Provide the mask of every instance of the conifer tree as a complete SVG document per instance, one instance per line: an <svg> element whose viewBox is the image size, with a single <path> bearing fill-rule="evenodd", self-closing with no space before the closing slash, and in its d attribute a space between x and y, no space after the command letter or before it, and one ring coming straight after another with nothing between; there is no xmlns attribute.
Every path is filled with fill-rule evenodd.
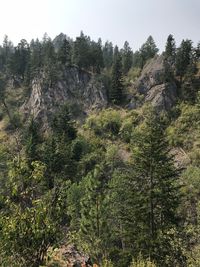
<svg viewBox="0 0 200 267"><path fill-rule="evenodd" d="M86 36L85 36L83 32L81 32L80 36L76 38L75 43L74 41L73 52L73 63L77 65L80 68L88 68L90 64L90 38Z"/></svg>
<svg viewBox="0 0 200 267"><path fill-rule="evenodd" d="M92 66L93 70L93 72L100 73L100 71L103 66L103 55L101 47L102 46L101 41L101 39L99 39L97 43L93 41L90 44L90 65Z"/></svg>
<svg viewBox="0 0 200 267"><path fill-rule="evenodd" d="M65 38L63 41L63 42L61 46L58 51L57 56L58 60L63 64L67 64L66 63L70 65L71 63L71 47L69 41Z"/></svg>
<svg viewBox="0 0 200 267"><path fill-rule="evenodd" d="M116 214L117 221L121 227L121 231L118 225L118 238L120 238L122 246L132 251L133 255L137 257L141 251L143 258L150 258L159 262L160 266L167 266L164 251L169 254L173 249L168 242L170 238L166 237L168 232L171 228L176 228L178 221L176 216L179 199L179 194L177 182L178 173L173 164L172 156L169 155L169 148L164 135L164 128L159 118L154 112L150 111L142 128L135 137L136 143L133 150L133 168L131 173L122 173L114 176L113 185L115 198ZM125 196L122 192L126 192Z"/></svg>
<svg viewBox="0 0 200 267"><path fill-rule="evenodd" d="M183 77L187 71L187 68L190 64L192 56L192 41L187 39L188 40L183 40L180 46L177 51L176 62L175 66L176 68L176 73L179 77L180 75L180 80L181 82Z"/></svg>
<svg viewBox="0 0 200 267"><path fill-rule="evenodd" d="M114 58L114 62L112 68L111 87L109 95L110 101L115 104L121 104L123 99L123 86L122 67L121 56L118 50L118 47L115 47Z"/></svg>
<svg viewBox="0 0 200 267"><path fill-rule="evenodd" d="M158 49L152 36L149 36L146 41L141 47L140 50L140 54L142 61L142 69L143 67L147 61L148 59L152 58L158 53L159 49Z"/></svg>
<svg viewBox="0 0 200 267"><path fill-rule="evenodd" d="M31 77L33 78L39 72L42 67L42 46L41 42L37 39L35 41L33 40L31 41L30 48L31 52L30 61Z"/></svg>
<svg viewBox="0 0 200 267"><path fill-rule="evenodd" d="M167 39L167 42L165 47L165 51L164 53L165 57L169 62L170 63L172 64L175 63L176 49L175 41L173 35L170 34Z"/></svg>
<svg viewBox="0 0 200 267"><path fill-rule="evenodd" d="M103 56L104 64L106 68L110 68L112 66L113 60L113 44L111 42L107 41L106 42L103 48Z"/></svg>
<svg viewBox="0 0 200 267"><path fill-rule="evenodd" d="M133 59L133 53L130 47L128 42L126 41L124 44L124 46L122 50L122 64L123 74L127 74L132 65Z"/></svg>
<svg viewBox="0 0 200 267"><path fill-rule="evenodd" d="M27 128L25 131L25 149L27 158L30 165L34 161L39 160L39 154L38 147L40 143L41 145L42 139L38 130L39 128L38 124L32 117Z"/></svg>
<svg viewBox="0 0 200 267"><path fill-rule="evenodd" d="M85 177L83 181L85 189L84 195L81 201L81 209L80 228L79 235L82 246L97 263L101 263L101 261L105 255L107 247L106 241L108 241L107 236L109 235L109 231L108 226L106 220L106 215L105 196L103 183L101 170L98 165L94 170Z"/></svg>

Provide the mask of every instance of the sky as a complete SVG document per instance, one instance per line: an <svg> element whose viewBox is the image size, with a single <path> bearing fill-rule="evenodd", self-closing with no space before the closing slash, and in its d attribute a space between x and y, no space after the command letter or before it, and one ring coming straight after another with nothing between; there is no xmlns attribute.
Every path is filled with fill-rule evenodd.
<svg viewBox="0 0 200 267"><path fill-rule="evenodd" d="M149 35L152 35L161 52L164 48L168 34L173 34L178 46L182 39L191 39L195 46L200 39L200 0L0 0L1 15L0 16L0 42L2 43L5 33L15 45L23 38L29 41L34 38L42 39L45 32L52 38L62 32L73 38L79 35L81 30L92 39L96 40L101 36L103 43L107 40L111 41L121 47L127 39L134 52L145 42Z"/></svg>

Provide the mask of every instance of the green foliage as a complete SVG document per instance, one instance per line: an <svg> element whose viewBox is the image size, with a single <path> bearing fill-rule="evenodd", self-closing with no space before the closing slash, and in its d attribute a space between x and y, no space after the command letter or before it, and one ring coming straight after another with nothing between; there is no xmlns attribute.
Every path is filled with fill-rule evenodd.
<svg viewBox="0 0 200 267"><path fill-rule="evenodd" d="M122 71L124 75L126 75L130 69L132 65L132 61L133 53L130 47L128 42L126 41L124 44L124 46L121 52L122 54Z"/></svg>
<svg viewBox="0 0 200 267"><path fill-rule="evenodd" d="M40 159L38 146L41 144L42 139L38 130L39 126L37 122L32 118L28 125L24 135L25 143L25 149L27 157L28 158L30 163L33 161L38 160Z"/></svg>
<svg viewBox="0 0 200 267"><path fill-rule="evenodd" d="M181 189L183 197L184 202L183 200L184 205L181 206L182 210L182 214L185 216L187 223L191 223L195 224L197 222L198 216L198 204L200 200L199 194L200 188L199 184L200 182L200 168L195 166L189 165L188 167L183 173L181 177L182 184L183 184Z"/></svg>
<svg viewBox="0 0 200 267"><path fill-rule="evenodd" d="M75 139L76 135L76 129L75 129L73 121L71 121L69 112L68 107L67 105L63 105L61 108L53 118L52 123L52 128L54 133L60 138L62 138L63 137L66 141Z"/></svg>
<svg viewBox="0 0 200 267"><path fill-rule="evenodd" d="M129 81L134 81L139 77L141 70L141 69L137 67L134 67L130 69L127 75Z"/></svg>
<svg viewBox="0 0 200 267"><path fill-rule="evenodd" d="M183 40L180 47L178 49L176 57L176 74L182 79L187 70L188 65L189 66L192 54L192 41L190 40Z"/></svg>
<svg viewBox="0 0 200 267"><path fill-rule="evenodd" d="M122 125L120 129L120 136L122 139L124 141L128 143L130 142L133 136L133 132L135 127L139 124L140 119L141 119L138 112L136 111L132 111L125 117L123 119Z"/></svg>
<svg viewBox="0 0 200 267"><path fill-rule="evenodd" d="M191 147L194 142L194 141L198 139L199 127L199 110L197 106L195 105L191 106L193 105L182 104L180 107L180 111L181 113L177 120L173 123L169 127L167 130L168 138L171 145L178 146L176 145L182 146L187 149L191 149ZM192 136L187 134L191 133L189 132L193 132Z"/></svg>
<svg viewBox="0 0 200 267"><path fill-rule="evenodd" d="M61 234L60 230L60 226L65 215L66 206L65 202L66 196L65 192L68 187L67 183L63 184L59 190L46 191L44 194L45 187L44 182L45 169L46 169L45 165L40 162L32 162L31 168L25 159L23 160L17 160L10 164L9 179L7 186L9 193L5 199L6 209L1 210L1 218L0 222L1 226L1 237L0 245L2 253L5 255L5 258L11 259L19 261L22 266L38 266L44 262L48 248L56 243Z"/></svg>
<svg viewBox="0 0 200 267"><path fill-rule="evenodd" d="M113 62L113 45L112 43L107 41L104 46L103 49L103 56L104 64L106 68L110 68L112 66Z"/></svg>
<svg viewBox="0 0 200 267"><path fill-rule="evenodd" d="M14 53L10 56L8 67L10 73L17 76L17 75L23 79L25 78L25 73L28 67L29 62L30 58L30 52L29 45L25 39L22 39L18 45L15 49Z"/></svg>
<svg viewBox="0 0 200 267"><path fill-rule="evenodd" d="M71 63L71 55L72 51L71 51L72 49L70 44L68 40L65 38L63 41L62 45L61 46L58 51L57 56L58 60L63 64L66 64L66 62L69 66Z"/></svg>
<svg viewBox="0 0 200 267"><path fill-rule="evenodd" d="M165 47L165 51L164 53L165 59L172 64L174 64L175 63L176 49L175 41L173 35L170 34L167 39L167 42Z"/></svg>
<svg viewBox="0 0 200 267"><path fill-rule="evenodd" d="M91 116L87 119L86 126L87 128L92 129L95 133L97 135L102 136L106 136L112 138L118 135L122 122L120 114L120 112L111 108L106 110L101 111L98 115Z"/></svg>
<svg viewBox="0 0 200 267"><path fill-rule="evenodd" d="M104 182L102 178L102 170L98 167L97 167L83 179L84 193L83 197L81 198L80 221L80 229L78 233L79 239L80 239L79 246L89 254L96 262L101 263L102 258L106 256L107 244L108 239L107 238L109 234L109 230L108 226L106 222L106 206L104 190L105 190L104 186Z"/></svg>
<svg viewBox="0 0 200 267"><path fill-rule="evenodd" d="M133 170L126 173L124 171L119 173L117 172L113 178L113 196L114 198L112 202L115 203L115 208L113 207L115 222L115 226L118 230L118 238L121 238L122 247L129 247L134 246L134 253L141 253L145 258L148 256L157 261L162 262L162 266L166 266L166 259L163 252L170 248L169 244L164 236L171 227L176 226L177 222L176 213L178 205L178 193L177 174L170 156L168 154L168 146L164 136L164 129L158 117L149 110L149 114L140 130L135 144L133 150ZM125 196L122 192L126 192ZM156 255L160 255L159 259ZM159 250L162 246L162 251Z"/></svg>
<svg viewBox="0 0 200 267"><path fill-rule="evenodd" d="M153 38L152 36L149 36L146 41L141 47L140 50L141 64L141 68L143 68L143 67L147 61L149 59L154 57L158 52L158 48L157 48Z"/></svg>
<svg viewBox="0 0 200 267"><path fill-rule="evenodd" d="M112 65L111 83L111 88L109 94L109 98L112 103L117 104L121 104L123 100L124 95L123 91L124 87L123 85L122 66L122 61L121 56L119 52L117 46L115 49L113 67Z"/></svg>
<svg viewBox="0 0 200 267"><path fill-rule="evenodd" d="M142 259L141 254L139 258L138 256L138 259L134 260L136 259L133 260L130 266L131 267L156 267L155 263L151 262L153 261L147 260Z"/></svg>
<svg viewBox="0 0 200 267"><path fill-rule="evenodd" d="M184 99L185 103L181 103L166 115L159 116L148 104L137 110L128 111L122 108L115 109L109 108L89 116L84 125L78 127L71 119L71 112L75 117L80 115L81 107L74 105L70 107L63 105L51 119L51 129L44 134L40 131L38 123L32 119L24 128L17 112L22 100L17 97L17 89L9 93L10 77L14 78L13 82L29 86L35 78L44 77L44 86L53 87L62 70L73 68L82 68L89 73L99 73L95 77L99 83L103 83L109 94L110 100L115 104L123 104L124 87L131 87L146 62L157 54L158 50L151 35L139 50L133 54L127 41L120 51L109 41L103 45L100 39L96 42L82 33L76 40L64 39L57 49L55 42L45 34L43 40L32 40L30 45L23 39L15 48L6 36L0 51L0 98L2 105L0 125L0 237L0 266L28 266L37 267L45 264L48 249L52 250L66 239L76 245L79 250L84 252L101 266L108 267L114 266L118 267L191 266L199 266L199 243L200 229L199 218L200 162L199 137L200 100L198 96L199 84L197 72L199 53L199 45L194 50L190 40L183 41L176 54L175 42L172 34L168 37L165 53L165 72L160 82L176 82L179 90L180 102ZM187 154L187 161L181 173L175 168L171 149L175 146L180 146L185 150L175 149ZM5 113L14 126L5 128ZM4 128L13 130L9 136L3 132Z"/></svg>
<svg viewBox="0 0 200 267"><path fill-rule="evenodd" d="M32 40L30 44L31 55L30 60L31 75L32 79L33 77L38 74L41 68L43 63L42 60L42 45L38 39L34 40L36 41Z"/></svg>

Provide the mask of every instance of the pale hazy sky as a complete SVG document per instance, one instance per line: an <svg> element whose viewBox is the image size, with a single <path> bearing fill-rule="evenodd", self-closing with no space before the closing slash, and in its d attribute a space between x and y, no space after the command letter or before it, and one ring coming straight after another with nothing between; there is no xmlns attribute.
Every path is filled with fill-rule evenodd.
<svg viewBox="0 0 200 267"><path fill-rule="evenodd" d="M168 35L172 32L178 45L183 38L188 38L193 40L195 45L200 39L200 0L0 0L1 15L0 16L0 42L6 33L16 45L23 37L29 41L33 38L37 38L41 39L44 33L47 32L49 36L53 38L61 32L65 33L69 36L74 38L79 35L81 30L95 40L101 37L103 41L109 40L121 47L126 39L134 50L139 48L145 41L150 34L154 37L157 45L161 50L163 49Z"/></svg>

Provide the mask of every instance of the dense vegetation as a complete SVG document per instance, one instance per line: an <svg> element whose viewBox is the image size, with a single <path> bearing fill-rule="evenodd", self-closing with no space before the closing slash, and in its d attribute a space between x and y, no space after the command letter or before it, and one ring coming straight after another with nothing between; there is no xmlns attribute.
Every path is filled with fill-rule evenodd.
<svg viewBox="0 0 200 267"><path fill-rule="evenodd" d="M63 239L76 245L77 249L89 255L92 261L100 266L117 267L165 266L196 267L200 266L200 106L199 64L200 46L193 47L191 40L183 40L180 47L176 48L173 36L168 37L164 53L165 63L165 74L162 80L176 83L179 90L177 105L169 112L158 113L152 106L146 104L135 110L127 110L123 107L126 102L126 88L129 81L137 77L148 60L154 57L159 52L151 35L138 51L133 53L127 41L121 50L108 41L103 45L100 39L96 43L82 33L74 41L62 35L52 41L46 34L42 41L34 40L29 44L23 39L15 48L6 36L0 50L0 140L0 266L37 267L48 263L50 249L59 247ZM64 67L75 66L99 76L107 86L110 104L109 108L90 115L82 126L78 125L71 118L68 106L64 104L51 120L51 130L45 133L41 132L37 121L30 117L28 123L23 123L17 111L19 106L14 101L21 103L29 92L33 78L43 71L46 75L46 82L51 85L59 78L58 71ZM21 83L22 98L8 89L11 82ZM183 152L185 161L176 157L174 151Z"/></svg>

